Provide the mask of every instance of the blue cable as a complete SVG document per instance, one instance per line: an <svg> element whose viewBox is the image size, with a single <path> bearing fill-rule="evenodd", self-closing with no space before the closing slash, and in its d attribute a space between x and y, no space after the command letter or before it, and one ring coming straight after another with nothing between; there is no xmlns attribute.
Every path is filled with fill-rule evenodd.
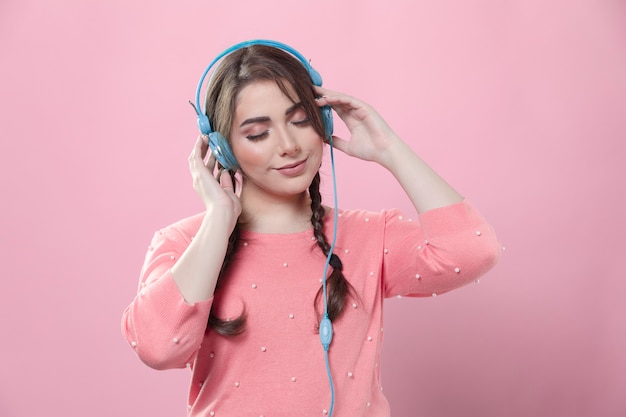
<svg viewBox="0 0 626 417"><path fill-rule="evenodd" d="M324 269L323 284L324 314L320 324L320 337L324 350L326 366L329 382L331 394L331 402L328 416L331 417L334 409L335 395L334 386L329 363L329 347L332 340L332 324L328 316L326 279L331 257L334 251L337 234L338 210L338 202L334 158L332 136L328 137L330 148L331 166L333 186L334 207L333 226L333 236L331 246L326 261Z"/></svg>

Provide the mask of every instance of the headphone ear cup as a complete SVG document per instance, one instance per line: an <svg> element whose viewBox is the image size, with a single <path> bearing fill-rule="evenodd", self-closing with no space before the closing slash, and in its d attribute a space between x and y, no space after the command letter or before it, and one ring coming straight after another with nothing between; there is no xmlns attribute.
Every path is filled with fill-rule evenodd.
<svg viewBox="0 0 626 417"><path fill-rule="evenodd" d="M201 133L205 135L209 135L212 131L211 125L207 115L202 114L198 114L197 119L197 124L199 129Z"/></svg>
<svg viewBox="0 0 626 417"><path fill-rule="evenodd" d="M331 106L327 105L326 106L322 106L320 110L323 124L324 124L325 134L325 139L329 141L332 137L334 129L334 124L333 119L332 110Z"/></svg>
<svg viewBox="0 0 626 417"><path fill-rule="evenodd" d="M238 170L239 166L225 137L220 132L212 132L208 134L209 139L208 144L217 161L226 169L234 172Z"/></svg>
<svg viewBox="0 0 626 417"><path fill-rule="evenodd" d="M322 86L322 78L318 71L313 68L314 67L309 66L308 69L309 75L314 86Z"/></svg>

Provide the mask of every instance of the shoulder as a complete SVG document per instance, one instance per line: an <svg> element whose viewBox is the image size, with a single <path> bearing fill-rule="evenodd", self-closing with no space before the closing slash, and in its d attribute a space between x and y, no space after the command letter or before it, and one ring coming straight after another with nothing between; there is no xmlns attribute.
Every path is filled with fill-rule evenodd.
<svg viewBox="0 0 626 417"><path fill-rule="evenodd" d="M409 219L399 210L394 208L377 211L373 211L358 209L342 209L338 210L339 223L348 226L356 226L366 224L384 224L395 219L403 220L404 219Z"/></svg>
<svg viewBox="0 0 626 417"><path fill-rule="evenodd" d="M159 229L156 234L170 240L190 241L196 234L201 224L205 214L204 211L181 219Z"/></svg>

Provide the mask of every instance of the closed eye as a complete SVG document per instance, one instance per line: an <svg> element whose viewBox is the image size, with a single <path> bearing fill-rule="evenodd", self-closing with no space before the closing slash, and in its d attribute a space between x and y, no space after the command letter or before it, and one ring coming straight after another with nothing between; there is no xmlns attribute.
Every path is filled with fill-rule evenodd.
<svg viewBox="0 0 626 417"><path fill-rule="evenodd" d="M290 123L296 126L306 125L309 124L310 120L308 116L303 108L301 103L297 103L293 108L289 109L287 115L290 119Z"/></svg>
<svg viewBox="0 0 626 417"><path fill-rule="evenodd" d="M309 124L310 123L310 119L307 117L304 118L300 120L296 120L291 122L292 124L297 126Z"/></svg>
<svg viewBox="0 0 626 417"><path fill-rule="evenodd" d="M246 138L252 141L254 141L262 139L268 136L269 135L269 131L265 131L259 134L247 135Z"/></svg>

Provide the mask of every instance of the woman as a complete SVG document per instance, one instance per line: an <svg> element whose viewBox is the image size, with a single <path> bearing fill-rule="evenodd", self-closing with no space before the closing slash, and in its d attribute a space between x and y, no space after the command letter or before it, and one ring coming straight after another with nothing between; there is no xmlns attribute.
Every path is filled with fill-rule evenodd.
<svg viewBox="0 0 626 417"><path fill-rule="evenodd" d="M207 137L200 135L188 160L195 188L207 210L156 232L142 268L138 294L123 314L123 332L143 362L156 369L190 367L192 374L188 406L190 416L315 416L333 414L340 416L390 416L389 405L380 388L380 364L383 298L395 296L434 296L472 282L494 265L501 250L490 227L468 202L419 158L390 128L372 107L353 97L313 85L311 76L303 64L283 49L261 44L239 48L225 56L212 77L205 107L214 128L226 138L238 165L238 174L222 170L212 154L206 159ZM318 109L330 105L350 130L350 140L332 137L334 147L352 157L377 163L390 171L404 189L419 215L414 221L395 210L372 212L325 207L321 202L319 172L325 145L325 123ZM320 347L320 322L327 316L333 322L331 346ZM327 298L320 285L327 275ZM332 245L333 230L336 217L336 245ZM330 258L330 274L326 274L325 261Z"/></svg>

